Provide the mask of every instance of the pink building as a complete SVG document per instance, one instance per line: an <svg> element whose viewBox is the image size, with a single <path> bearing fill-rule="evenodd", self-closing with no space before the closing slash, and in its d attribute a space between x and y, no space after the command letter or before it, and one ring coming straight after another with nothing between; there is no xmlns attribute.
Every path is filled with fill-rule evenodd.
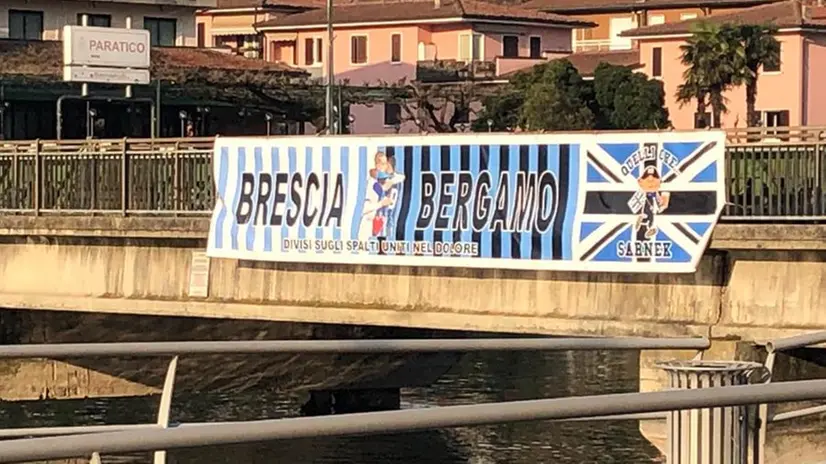
<svg viewBox="0 0 826 464"><path fill-rule="evenodd" d="M572 46L572 30L593 25L579 19L524 9L514 5L500 5L473 0L446 0L362 2L336 5L333 12L335 28L334 51L334 71L338 81L348 80L351 85L377 85L397 82L403 79L410 81L458 80L457 69L466 69L475 76L489 79L544 60L544 57L570 54ZM297 66L308 71L312 76L322 78L326 72L326 11L322 8L279 17L257 24L256 28L264 34L265 59ZM351 107L353 119L351 130L356 133L376 133L413 132L417 130L415 123L403 123L398 103L389 103Z"/></svg>
<svg viewBox="0 0 826 464"><path fill-rule="evenodd" d="M756 109L761 112L763 125L769 127L826 125L826 8L809 6L797 0L792 0L747 9L734 13L705 17L705 21L759 24L772 23L778 27L777 38L781 45L781 64L778 69L762 70L759 77ZM696 120L696 103L680 107L675 98L678 86L682 83L685 67L681 62L680 47L690 35L691 26L700 19L638 28L621 34L636 41L643 73L663 81L672 122L677 129L693 128ZM726 95L728 111L722 118L722 126L727 128L746 127L745 88L735 88ZM709 114L703 116L710 120Z"/></svg>

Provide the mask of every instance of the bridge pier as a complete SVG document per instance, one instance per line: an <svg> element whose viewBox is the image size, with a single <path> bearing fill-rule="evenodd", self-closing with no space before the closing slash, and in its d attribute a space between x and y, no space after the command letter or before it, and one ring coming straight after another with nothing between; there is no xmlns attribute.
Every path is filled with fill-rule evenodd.
<svg viewBox="0 0 826 464"><path fill-rule="evenodd" d="M821 462L826 454L826 433L822 427L826 414L820 414L807 417L768 424L767 432L764 464L806 463ZM800 358L801 353L777 354L771 382L777 382L818 379L826 378L826 357L823 349L812 348L804 350L811 354L810 360ZM640 392L646 392L663 390L668 387L668 374L655 364L665 360L689 360L695 355L691 352L671 350L652 350L640 352ZM766 350L747 341L712 339L712 345L703 355L703 360L746 361L765 362ZM667 432L665 419L640 420L640 432L650 442L665 454ZM816 405L810 402L802 402L777 405L769 408L770 414L795 410Z"/></svg>
<svg viewBox="0 0 826 464"><path fill-rule="evenodd" d="M309 384L317 392L332 394L336 412L340 409L380 410L398 408L399 387L427 387L453 366L460 356L452 353L415 353L394 355L295 355L245 356L241 355L185 356L178 361L175 391L238 392L261 385L273 385L288 394L306 392ZM25 311L0 309L1 344L162 341L191 340L405 338L428 338L434 333L426 330L253 321L101 314L49 311ZM81 358L64 361L46 359L0 360L0 400L15 401L96 397L141 396L161 393L169 358Z"/></svg>

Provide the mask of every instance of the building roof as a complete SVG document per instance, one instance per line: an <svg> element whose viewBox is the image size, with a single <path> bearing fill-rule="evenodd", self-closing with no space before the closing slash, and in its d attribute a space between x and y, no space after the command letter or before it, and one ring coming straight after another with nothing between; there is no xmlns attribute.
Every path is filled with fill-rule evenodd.
<svg viewBox="0 0 826 464"><path fill-rule="evenodd" d="M593 23L582 20L520 7L513 5L505 5L477 0L433 0L427 1L417 0L363 1L335 4L333 13L335 24L398 22L419 22L431 20L461 19L470 20L502 20L545 23L551 25L563 25L575 27L594 27ZM286 29L298 26L326 26L326 9L316 9L273 19L255 25L260 30Z"/></svg>
<svg viewBox="0 0 826 464"><path fill-rule="evenodd" d="M638 50L618 50L614 51L584 52L574 53L557 59L568 59L583 77L593 76L597 66L601 63L606 63L617 66L624 66L632 69L636 69L642 67ZM543 63L529 67L521 69L502 75L502 78L510 78L520 73L526 72L537 66L542 66L547 63Z"/></svg>
<svg viewBox="0 0 826 464"><path fill-rule="evenodd" d="M151 70L153 77L164 79L172 79L183 71L250 71L254 72L291 74L300 75L303 71L284 65L246 58L210 49L203 49L187 47L153 47L151 51ZM0 75L16 75L45 78L60 78L62 74L63 54L62 41L28 41L0 39L0 59L4 64L0 69Z"/></svg>
<svg viewBox="0 0 826 464"><path fill-rule="evenodd" d="M809 7L796 0L788 0L782 2L758 6L728 14L714 15L683 21L643 27L623 32L622 36L629 37L664 36L690 34L693 26L702 21L721 24L727 23L736 24L773 24L780 28L794 28L801 27L826 29L826 8L820 7Z"/></svg>
<svg viewBox="0 0 826 464"><path fill-rule="evenodd" d="M530 0L521 7L562 14L621 11L628 11L644 9L667 9L690 8L715 8L746 7L775 2L779 0Z"/></svg>
<svg viewBox="0 0 826 464"><path fill-rule="evenodd" d="M240 9L263 8L276 9L280 7L317 7L325 5L325 0L217 0L217 7L208 9L212 11L226 9Z"/></svg>

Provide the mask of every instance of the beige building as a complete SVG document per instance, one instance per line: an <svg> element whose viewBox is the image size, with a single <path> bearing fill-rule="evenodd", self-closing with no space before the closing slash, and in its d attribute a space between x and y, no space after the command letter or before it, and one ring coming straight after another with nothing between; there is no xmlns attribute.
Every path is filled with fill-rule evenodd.
<svg viewBox="0 0 826 464"><path fill-rule="evenodd" d="M265 58L265 49L263 45L262 34L254 25L288 15L303 12L324 6L324 0L280 0L276 2L257 0L217 0L217 6L199 11L196 20L197 24L198 46L230 49L233 53L250 58Z"/></svg>
<svg viewBox="0 0 826 464"><path fill-rule="evenodd" d="M39 40L61 40L63 25L79 25L84 14L88 15L88 25L106 27L126 27L128 18L131 18L131 27L149 29L153 46L193 46L197 45L195 18L195 12L200 9L216 7L216 0L122 0L118 1L104 0L86 1L64 0L3 0L0 4L0 39Z"/></svg>

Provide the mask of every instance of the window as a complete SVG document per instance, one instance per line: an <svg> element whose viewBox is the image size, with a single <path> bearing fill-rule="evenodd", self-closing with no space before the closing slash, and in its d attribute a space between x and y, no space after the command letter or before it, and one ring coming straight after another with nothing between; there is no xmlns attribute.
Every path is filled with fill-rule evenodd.
<svg viewBox="0 0 826 464"><path fill-rule="evenodd" d="M144 17L144 28L150 32L150 42L151 46L175 46L177 34L177 21L174 19Z"/></svg>
<svg viewBox="0 0 826 464"><path fill-rule="evenodd" d="M662 51L661 47L654 47L652 50L652 77L662 77Z"/></svg>
<svg viewBox="0 0 826 464"><path fill-rule="evenodd" d="M474 34L462 34L459 38L459 61L480 61L484 55L482 50L483 44L483 38L482 34L472 33Z"/></svg>
<svg viewBox="0 0 826 464"><path fill-rule="evenodd" d="M87 14L87 26L100 27L111 27L111 15L99 14ZM79 13L77 16L77 25L83 25L83 13Z"/></svg>
<svg viewBox="0 0 826 464"><path fill-rule="evenodd" d="M530 58L535 59L540 59L542 54L541 43L541 37L530 37Z"/></svg>
<svg viewBox="0 0 826 464"><path fill-rule="evenodd" d="M41 40L43 32L43 13L39 11L9 10L8 14L9 30L9 38L13 39L32 40Z"/></svg>
<svg viewBox="0 0 826 464"><path fill-rule="evenodd" d="M762 111L763 118L763 122L765 127L789 127L789 110L778 110L776 111Z"/></svg>
<svg viewBox="0 0 826 464"><path fill-rule="evenodd" d="M505 35L502 39L502 56L506 58L514 58L519 57L519 36L511 36Z"/></svg>
<svg viewBox="0 0 826 464"><path fill-rule="evenodd" d="M277 62L279 63L284 61L284 52L283 47L280 43L276 42L270 42L270 61Z"/></svg>
<svg viewBox="0 0 826 464"><path fill-rule="evenodd" d="M401 34L391 34L391 63L400 63L402 59L401 56Z"/></svg>
<svg viewBox="0 0 826 464"><path fill-rule="evenodd" d="M305 38L305 50L304 65L310 66L314 64L315 57L314 46L315 40L312 38Z"/></svg>
<svg viewBox="0 0 826 464"><path fill-rule="evenodd" d="M780 72L781 70L781 64L782 64L779 60L776 66L763 66L763 71L764 73L769 72ZM780 56L782 56L782 44L779 44L780 50Z"/></svg>
<svg viewBox="0 0 826 464"><path fill-rule="evenodd" d="M368 59L367 54L367 36L351 36L351 64L366 64Z"/></svg>
<svg viewBox="0 0 826 464"><path fill-rule="evenodd" d="M651 15L648 19L648 25L657 25L664 24L665 22L665 16L663 15Z"/></svg>
<svg viewBox="0 0 826 464"><path fill-rule="evenodd" d="M680 20L683 21L687 20L696 19L698 15L696 14L698 13L682 13L680 16Z"/></svg>
<svg viewBox="0 0 826 464"><path fill-rule="evenodd" d="M196 32L197 40L197 47L202 48L206 47L205 27L205 23L198 23Z"/></svg>
<svg viewBox="0 0 826 464"><path fill-rule="evenodd" d="M701 129L706 128L711 126L712 119L709 111L704 113L695 113L694 119L695 121L694 125L695 129Z"/></svg>
<svg viewBox="0 0 826 464"><path fill-rule="evenodd" d="M772 111L765 111L761 112L761 116L764 126L775 128L788 127L790 126L789 117L789 110L774 110ZM773 135L783 140L788 140L788 130L772 130L767 131L767 135Z"/></svg>
<svg viewBox="0 0 826 464"><path fill-rule="evenodd" d="M321 65L323 61L322 57L323 47L321 38L306 38L304 48L304 63L306 66Z"/></svg>
<svg viewBox="0 0 826 464"><path fill-rule="evenodd" d="M396 103L385 103L384 108L384 126L394 126L401 123L401 108L400 104Z"/></svg>

